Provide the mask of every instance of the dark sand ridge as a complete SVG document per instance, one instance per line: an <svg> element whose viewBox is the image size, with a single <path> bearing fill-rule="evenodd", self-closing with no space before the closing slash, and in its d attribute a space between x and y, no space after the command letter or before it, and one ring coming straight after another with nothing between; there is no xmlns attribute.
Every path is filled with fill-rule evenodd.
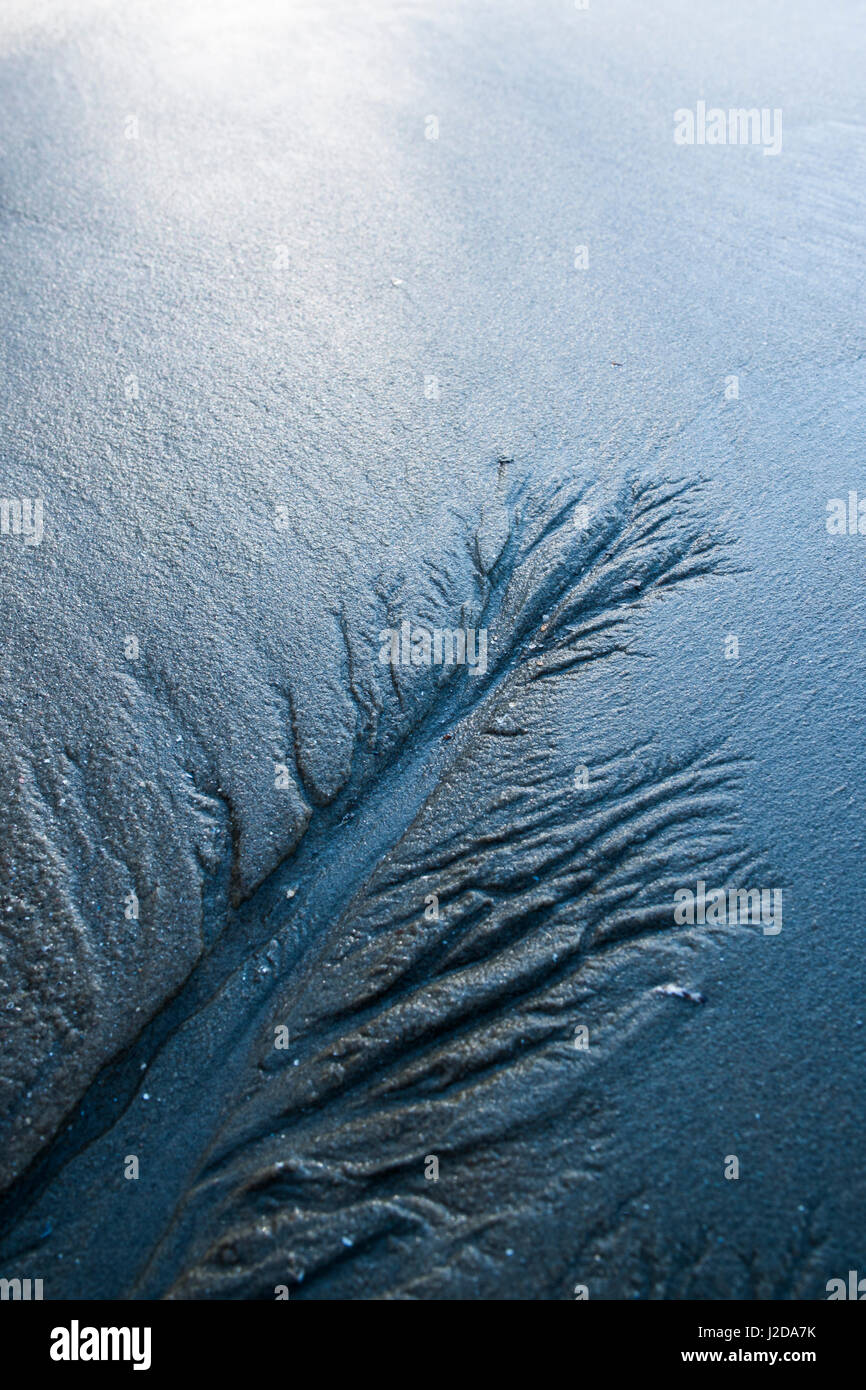
<svg viewBox="0 0 866 1390"><path fill-rule="evenodd" d="M493 1214L479 1199L478 1165L493 1164L484 1182L520 1183L522 1207L531 1208L552 1180L546 1133L580 1150L580 1174L599 1143L592 1046L633 1045L637 1021L666 1007L651 989L671 967L670 939L696 944L702 932L671 932L671 897L684 872L753 877L759 872L738 839L733 794L738 769L729 754L710 748L677 765L650 745L592 758L592 789L580 790L556 743L559 686L593 663L628 653L629 621L652 591L706 574L724 562L722 546L704 533L685 488L629 484L614 499L570 484L541 499L519 495L451 555L436 565L428 591L393 592L373 632L404 613L439 628L455 612L455 594L479 590L477 614L462 616L487 631L492 656L485 676L459 668L375 667L376 646L347 623L347 652L360 744L354 779L311 823L303 847L228 918L204 924L213 948L179 995L85 1099L81 1114L9 1204L38 1199L24 1228L49 1227L72 1291L266 1297L281 1280L331 1289L351 1250L415 1236L418 1248L361 1275L381 1292L424 1287L432 1249L458 1292L465 1276L485 1295L501 1276L497 1260L475 1270ZM124 1186L115 1213L104 1180L121 1148L158 1173L132 1224ZM125 1229L110 1261L106 1242L82 1242L83 1230L117 1220ZM442 1189L427 1186L423 1161L432 1152L442 1164ZM578 1025L593 1030L589 1055L573 1045ZM584 531L573 524L577 505L588 505L594 523ZM660 962L628 946L660 940ZM288 1029L289 1049L273 1045L280 1027ZM430 892L437 894L438 917L424 912ZM562 1154L555 1151L554 1174L562 1180Z"/></svg>

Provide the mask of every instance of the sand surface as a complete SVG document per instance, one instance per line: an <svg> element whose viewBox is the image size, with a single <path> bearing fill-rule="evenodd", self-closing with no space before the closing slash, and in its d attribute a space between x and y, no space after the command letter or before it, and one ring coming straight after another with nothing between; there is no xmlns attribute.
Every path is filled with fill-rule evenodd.
<svg viewBox="0 0 866 1390"><path fill-rule="evenodd" d="M856 3L660 4L509 0L109 3L5 4L0 20L0 361L4 498L43 500L43 536L0 535L3 618L0 876L0 1275L43 1278L46 1298L292 1298L565 1299L581 1284L593 1298L820 1298L829 1279L866 1266L862 788L858 763L866 718L865 536L827 533L827 500L866 492L863 315L866 23ZM673 112L698 104L782 110L783 145L677 146ZM701 882L782 891L782 926L674 922L673 893ZM382 664L382 633L403 623L487 634L486 668Z"/></svg>

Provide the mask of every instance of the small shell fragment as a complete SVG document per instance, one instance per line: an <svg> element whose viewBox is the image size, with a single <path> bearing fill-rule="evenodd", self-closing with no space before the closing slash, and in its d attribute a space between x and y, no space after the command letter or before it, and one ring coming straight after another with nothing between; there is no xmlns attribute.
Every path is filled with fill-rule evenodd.
<svg viewBox="0 0 866 1390"><path fill-rule="evenodd" d="M687 989L674 983L668 983L657 987L654 991L654 993L676 997L697 1004L702 1004L706 1003L706 997L702 992Z"/></svg>

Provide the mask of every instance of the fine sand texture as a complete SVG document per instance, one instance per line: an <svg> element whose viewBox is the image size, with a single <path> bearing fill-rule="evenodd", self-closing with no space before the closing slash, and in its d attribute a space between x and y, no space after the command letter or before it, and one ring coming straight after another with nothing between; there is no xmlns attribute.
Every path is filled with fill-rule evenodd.
<svg viewBox="0 0 866 1390"><path fill-rule="evenodd" d="M866 19L855 0L715 3L541 0L182 0L8 0L0 14L0 381L2 388L0 767L0 1277L42 1278L47 1299L563 1299L813 1299L866 1261L863 737L866 730L866 346L864 342ZM710 141L713 111L754 110L759 118Z"/></svg>

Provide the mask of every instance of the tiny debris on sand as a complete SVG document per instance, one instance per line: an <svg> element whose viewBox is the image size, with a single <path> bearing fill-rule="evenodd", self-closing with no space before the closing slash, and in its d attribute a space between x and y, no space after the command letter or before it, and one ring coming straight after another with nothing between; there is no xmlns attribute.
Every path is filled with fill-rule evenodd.
<svg viewBox="0 0 866 1390"><path fill-rule="evenodd" d="M688 989L673 983L668 983L656 988L654 992L658 994L666 995L676 997L697 1004L703 1004L707 1002L706 997L702 992Z"/></svg>

